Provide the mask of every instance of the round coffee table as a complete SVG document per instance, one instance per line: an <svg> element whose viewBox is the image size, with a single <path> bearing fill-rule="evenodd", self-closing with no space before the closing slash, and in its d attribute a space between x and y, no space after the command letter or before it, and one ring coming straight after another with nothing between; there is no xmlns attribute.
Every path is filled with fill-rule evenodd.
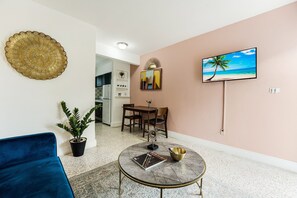
<svg viewBox="0 0 297 198"><path fill-rule="evenodd" d="M160 197L164 196L163 195L163 189L170 188L177 188L187 186L196 183L199 188L199 196L203 197L202 188L202 177L206 170L206 165L204 160L199 154L192 150L181 145L176 144L172 143L158 142L156 143L160 148L154 151L168 160L158 165L147 170L143 169L134 162L133 163L132 158L148 152L147 146L151 142L145 142L139 144L133 145L129 147L122 151L118 158L119 172L119 194L121 193L121 189L122 179L122 174L132 180L143 185L158 188L160 189ZM183 160L177 162L172 160L168 148L177 146L185 148L187 152Z"/></svg>

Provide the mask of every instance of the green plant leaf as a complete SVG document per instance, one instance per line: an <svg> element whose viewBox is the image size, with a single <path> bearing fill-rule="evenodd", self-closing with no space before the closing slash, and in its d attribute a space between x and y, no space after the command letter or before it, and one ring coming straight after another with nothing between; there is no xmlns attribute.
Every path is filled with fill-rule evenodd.
<svg viewBox="0 0 297 198"><path fill-rule="evenodd" d="M65 114L67 117L68 119L71 115L71 113L67 106L65 101L62 101L61 104L62 109Z"/></svg>
<svg viewBox="0 0 297 198"><path fill-rule="evenodd" d="M95 120L90 119L91 114L100 106L96 106L90 109L89 111L82 119L80 118L79 109L75 107L72 112L68 109L66 103L63 101L60 103L63 110L68 119L68 124L66 125L61 123L57 123L57 126L63 129L68 132L79 142L84 131L89 125L87 125Z"/></svg>
<svg viewBox="0 0 297 198"><path fill-rule="evenodd" d="M79 109L78 108L74 108L73 113L73 115L76 119L78 122L80 120Z"/></svg>

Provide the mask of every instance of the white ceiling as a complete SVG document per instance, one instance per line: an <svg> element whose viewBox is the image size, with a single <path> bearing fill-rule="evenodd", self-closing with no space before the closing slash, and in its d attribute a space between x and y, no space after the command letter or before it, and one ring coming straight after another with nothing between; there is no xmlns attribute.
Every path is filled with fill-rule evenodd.
<svg viewBox="0 0 297 198"><path fill-rule="evenodd" d="M106 64L112 62L112 59L108 57L103 56L96 54L96 65L98 65L98 66Z"/></svg>
<svg viewBox="0 0 297 198"><path fill-rule="evenodd" d="M170 45L187 39L219 28L271 10L297 0L33 0L46 6L57 10L91 24L97 27L97 42L103 45L115 47L115 43L119 41L127 42L129 46L126 51L137 55L141 55Z"/></svg>

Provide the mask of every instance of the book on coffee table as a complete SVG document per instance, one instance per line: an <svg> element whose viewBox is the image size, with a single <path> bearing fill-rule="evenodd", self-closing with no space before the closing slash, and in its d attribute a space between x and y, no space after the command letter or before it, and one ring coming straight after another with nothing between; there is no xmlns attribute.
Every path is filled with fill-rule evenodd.
<svg viewBox="0 0 297 198"><path fill-rule="evenodd" d="M135 157L131 159L135 162L135 163L145 170L147 170L167 160L167 159L161 156L155 152L149 152Z"/></svg>

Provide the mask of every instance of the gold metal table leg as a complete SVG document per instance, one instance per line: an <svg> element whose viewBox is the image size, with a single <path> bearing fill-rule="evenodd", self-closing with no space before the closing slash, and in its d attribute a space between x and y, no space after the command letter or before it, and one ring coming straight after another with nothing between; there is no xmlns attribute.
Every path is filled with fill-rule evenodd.
<svg viewBox="0 0 297 198"><path fill-rule="evenodd" d="M200 179L200 184L198 180L196 183L197 184L199 188L199 192L198 196L202 198L203 198L202 186L203 178Z"/></svg>
<svg viewBox="0 0 297 198"><path fill-rule="evenodd" d="M121 170L119 170L119 197L121 194L121 185L122 181L121 174Z"/></svg>
<svg viewBox="0 0 297 198"><path fill-rule="evenodd" d="M123 194L123 190L121 188L122 182L125 177L125 174L122 178L122 173L120 169L119 172L119 192L118 190L119 196L122 194Z"/></svg>

